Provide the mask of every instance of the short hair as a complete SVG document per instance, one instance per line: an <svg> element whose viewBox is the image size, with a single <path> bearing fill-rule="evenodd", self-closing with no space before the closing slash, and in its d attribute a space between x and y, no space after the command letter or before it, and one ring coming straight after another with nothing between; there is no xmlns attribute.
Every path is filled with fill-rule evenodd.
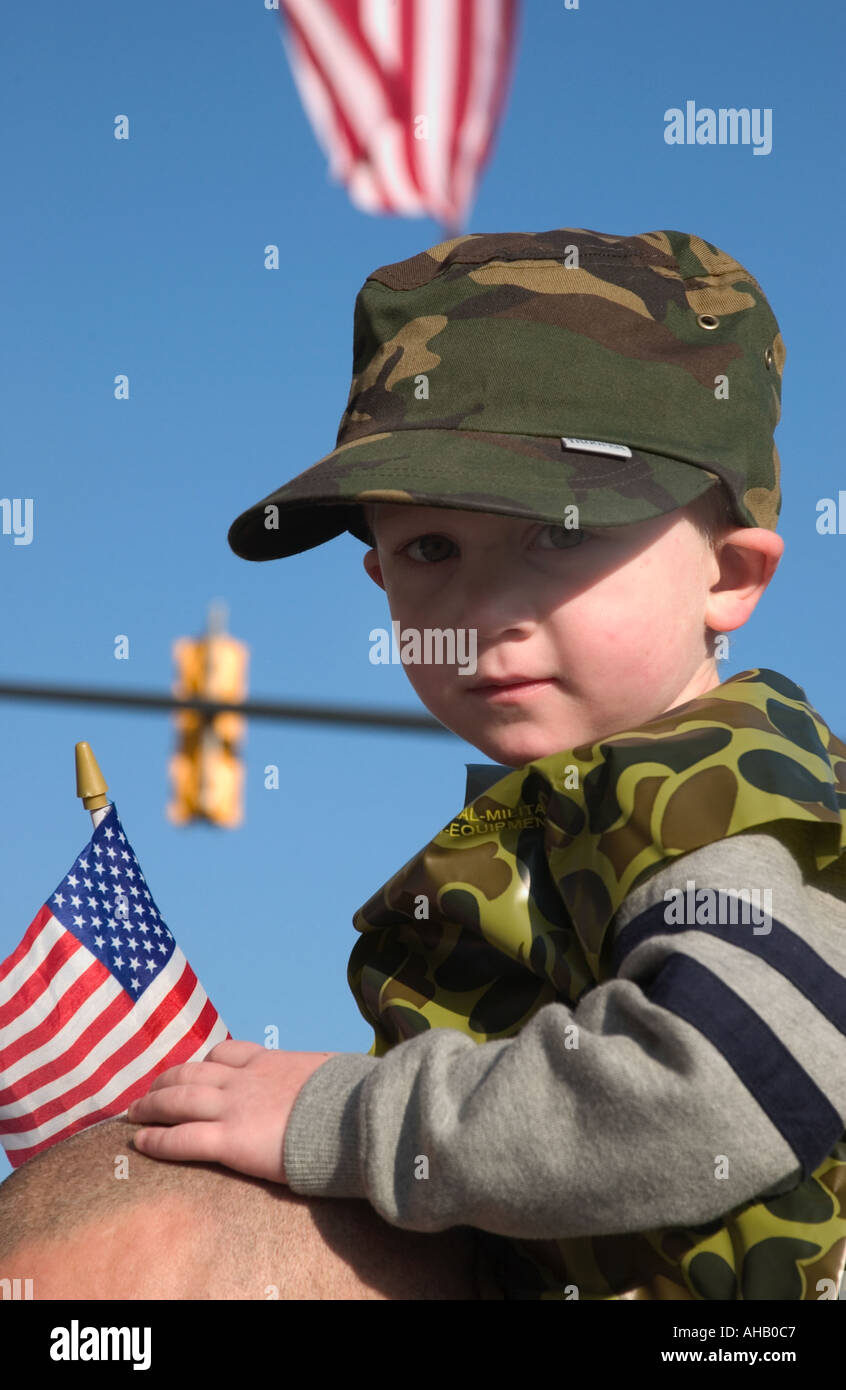
<svg viewBox="0 0 846 1390"><path fill-rule="evenodd" d="M247 1286L256 1281L257 1271L279 1242L278 1199L285 1194L279 1185L241 1174L214 1162L158 1160L135 1149L131 1139L142 1126L117 1117L92 1125L30 1158L0 1184L0 1264L25 1245L65 1241L78 1229L94 1221L125 1217L136 1208L153 1204L162 1197L175 1196L196 1216L197 1236L207 1238L211 1248L219 1251L229 1279ZM115 1177L115 1161L124 1155L129 1161L130 1175L125 1179Z"/></svg>
<svg viewBox="0 0 846 1390"><path fill-rule="evenodd" d="M61 1285L64 1254L87 1261L99 1226L102 1231L103 1269L92 1265L93 1279L109 1289L92 1297L309 1298L457 1299L502 1296L492 1272L478 1259L476 1231L460 1226L430 1234L389 1225L366 1200L295 1195L286 1184L259 1179L212 1162L155 1159L134 1149L132 1140L139 1127L122 1116L96 1123L33 1156L0 1184L0 1275L6 1275L27 1256L49 1260L58 1270ZM137 1244L124 1247L129 1232L146 1232L150 1218L159 1218L143 1241L142 1261L153 1244L152 1263L132 1267ZM177 1221L170 1265L167 1235L159 1233L168 1221ZM179 1294L147 1293L168 1284L167 1274L174 1273ZM129 1177L116 1176L115 1160L128 1157ZM141 1293L115 1294L115 1277ZM32 1270L38 1298L38 1268ZM57 1297L78 1297L72 1290Z"/></svg>
<svg viewBox="0 0 846 1390"><path fill-rule="evenodd" d="M730 498L722 483L718 482L693 502L680 509L704 537L712 549L727 530L733 529L740 524L735 517ZM376 545L373 529L376 503L364 503L360 508L361 529L366 535L366 542L374 549Z"/></svg>
<svg viewBox="0 0 846 1390"><path fill-rule="evenodd" d="M359 515L358 519L360 523L362 535L360 536L370 548L376 548L376 542L373 530L373 522L375 518L375 506L371 503L365 503L358 510Z"/></svg>
<svg viewBox="0 0 846 1390"><path fill-rule="evenodd" d="M741 524L735 517L730 497L722 483L718 483L688 505L682 510L689 520L703 536L713 550L726 531L736 528Z"/></svg>

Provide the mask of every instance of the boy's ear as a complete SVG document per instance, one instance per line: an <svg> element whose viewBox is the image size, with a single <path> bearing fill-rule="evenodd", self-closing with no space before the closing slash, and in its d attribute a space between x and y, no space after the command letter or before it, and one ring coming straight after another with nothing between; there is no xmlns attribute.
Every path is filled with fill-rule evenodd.
<svg viewBox="0 0 846 1390"><path fill-rule="evenodd" d="M374 549L369 549L363 557L363 564L367 572L370 576L381 588L385 589L385 585L380 565L378 559L378 552Z"/></svg>
<svg viewBox="0 0 846 1390"><path fill-rule="evenodd" d="M738 528L727 533L720 547L718 560L719 578L711 588L706 605L705 621L707 626L718 632L735 630L748 620L773 576L783 553L784 543L783 538L771 530L759 528Z"/></svg>

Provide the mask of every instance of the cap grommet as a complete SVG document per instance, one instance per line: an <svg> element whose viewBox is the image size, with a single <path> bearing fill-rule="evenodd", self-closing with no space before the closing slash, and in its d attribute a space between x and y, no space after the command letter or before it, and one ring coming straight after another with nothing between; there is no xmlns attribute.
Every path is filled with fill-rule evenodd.
<svg viewBox="0 0 846 1390"><path fill-rule="evenodd" d="M774 358L772 347L768 347L765 352L764 357L766 367L769 369L772 365Z"/></svg>
<svg viewBox="0 0 846 1390"><path fill-rule="evenodd" d="M697 319L698 325L704 329L712 330L718 328L720 320L716 317L709 314L698 314Z"/></svg>

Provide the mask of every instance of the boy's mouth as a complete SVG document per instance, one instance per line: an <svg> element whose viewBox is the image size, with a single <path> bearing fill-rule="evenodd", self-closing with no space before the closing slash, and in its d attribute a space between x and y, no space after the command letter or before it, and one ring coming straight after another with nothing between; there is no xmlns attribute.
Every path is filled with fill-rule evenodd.
<svg viewBox="0 0 846 1390"><path fill-rule="evenodd" d="M509 703L528 698L552 687L555 682L548 678L534 678L514 677L507 680L492 681L478 684L468 688L470 693L495 703Z"/></svg>

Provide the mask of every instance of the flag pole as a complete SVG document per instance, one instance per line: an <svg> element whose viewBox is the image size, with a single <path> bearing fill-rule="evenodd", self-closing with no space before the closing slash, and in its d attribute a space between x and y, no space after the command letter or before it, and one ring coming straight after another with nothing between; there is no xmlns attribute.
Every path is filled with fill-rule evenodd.
<svg viewBox="0 0 846 1390"><path fill-rule="evenodd" d="M112 805L106 796L107 784L88 742L82 741L75 744L77 796L82 798L83 806L90 812L95 832L103 819L108 815ZM116 896L115 917L125 924L129 922L129 901L118 885L114 890Z"/></svg>
<svg viewBox="0 0 846 1390"><path fill-rule="evenodd" d="M107 784L89 744L84 741L75 744L77 796L82 798L83 806L90 811L94 830L107 815L111 805L106 796Z"/></svg>

